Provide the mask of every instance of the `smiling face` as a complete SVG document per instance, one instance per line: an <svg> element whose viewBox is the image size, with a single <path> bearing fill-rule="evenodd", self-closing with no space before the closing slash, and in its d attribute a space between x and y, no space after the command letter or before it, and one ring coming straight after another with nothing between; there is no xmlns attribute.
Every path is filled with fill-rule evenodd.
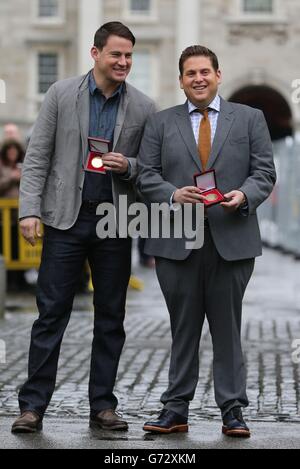
<svg viewBox="0 0 300 469"><path fill-rule="evenodd" d="M95 45L91 51L95 64L95 74L106 84L120 84L125 81L131 69L132 63L133 43L129 40L112 34L108 39L106 44L101 51Z"/></svg>
<svg viewBox="0 0 300 469"><path fill-rule="evenodd" d="M180 76L180 86L184 91L189 101L200 109L205 109L214 99L218 92L218 87L221 82L221 74L220 70L215 70L209 57L203 56L191 56L184 62L182 76Z"/></svg>

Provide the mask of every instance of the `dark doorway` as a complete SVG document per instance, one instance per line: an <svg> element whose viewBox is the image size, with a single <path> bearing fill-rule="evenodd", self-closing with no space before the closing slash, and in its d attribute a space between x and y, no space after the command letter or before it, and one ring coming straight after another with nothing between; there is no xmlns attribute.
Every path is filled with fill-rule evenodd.
<svg viewBox="0 0 300 469"><path fill-rule="evenodd" d="M278 140L288 136L293 136L293 129L292 114L289 105L283 96L273 89L266 86L248 86L234 93L228 101L244 104L257 108L263 111L269 128L272 140Z"/></svg>

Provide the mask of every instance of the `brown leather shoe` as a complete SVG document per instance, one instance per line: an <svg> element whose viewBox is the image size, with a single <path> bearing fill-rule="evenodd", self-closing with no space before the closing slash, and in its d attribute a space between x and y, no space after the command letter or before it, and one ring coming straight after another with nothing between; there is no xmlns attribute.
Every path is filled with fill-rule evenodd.
<svg viewBox="0 0 300 469"><path fill-rule="evenodd" d="M39 415L34 412L30 411L26 411L21 414L13 424L12 427L12 433L35 433L42 430L42 419Z"/></svg>
<svg viewBox="0 0 300 469"><path fill-rule="evenodd" d="M97 417L90 418L90 427L92 428L106 430L124 431L128 430L128 423L119 416L117 414L114 409L108 409L98 413Z"/></svg>

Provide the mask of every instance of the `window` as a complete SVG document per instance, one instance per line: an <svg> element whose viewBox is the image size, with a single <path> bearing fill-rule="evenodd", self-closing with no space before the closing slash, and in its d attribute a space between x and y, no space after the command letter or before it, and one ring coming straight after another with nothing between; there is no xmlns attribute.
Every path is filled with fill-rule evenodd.
<svg viewBox="0 0 300 469"><path fill-rule="evenodd" d="M130 0L130 10L132 14L145 15L149 15L151 11L151 0Z"/></svg>
<svg viewBox="0 0 300 469"><path fill-rule="evenodd" d="M158 0L125 0L122 2L123 6L123 11L124 19L127 20L145 23L146 22L156 22L158 19Z"/></svg>
<svg viewBox="0 0 300 469"><path fill-rule="evenodd" d="M45 94L48 90L51 85L58 80L58 53L38 53L38 94Z"/></svg>
<svg viewBox="0 0 300 469"><path fill-rule="evenodd" d="M156 98L157 92L156 66L154 56L150 49L143 49L134 52L133 59L133 65L132 69L128 78L128 82L141 91L154 99Z"/></svg>
<svg viewBox="0 0 300 469"><path fill-rule="evenodd" d="M246 13L273 13L274 6L273 4L273 0L243 0L243 11Z"/></svg>
<svg viewBox="0 0 300 469"><path fill-rule="evenodd" d="M39 0L38 7L38 16L41 18L55 18L59 16L59 4L58 0Z"/></svg>

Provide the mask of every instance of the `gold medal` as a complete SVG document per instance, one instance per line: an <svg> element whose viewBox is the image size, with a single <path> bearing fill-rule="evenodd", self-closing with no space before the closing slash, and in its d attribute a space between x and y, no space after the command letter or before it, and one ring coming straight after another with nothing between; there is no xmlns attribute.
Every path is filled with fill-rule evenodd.
<svg viewBox="0 0 300 469"><path fill-rule="evenodd" d="M96 157L92 159L91 163L92 167L96 169L100 169L103 165L103 163L102 158L98 157Z"/></svg>
<svg viewBox="0 0 300 469"><path fill-rule="evenodd" d="M210 202L214 201L218 199L218 196L215 194L207 194L209 195L205 196L206 200Z"/></svg>

